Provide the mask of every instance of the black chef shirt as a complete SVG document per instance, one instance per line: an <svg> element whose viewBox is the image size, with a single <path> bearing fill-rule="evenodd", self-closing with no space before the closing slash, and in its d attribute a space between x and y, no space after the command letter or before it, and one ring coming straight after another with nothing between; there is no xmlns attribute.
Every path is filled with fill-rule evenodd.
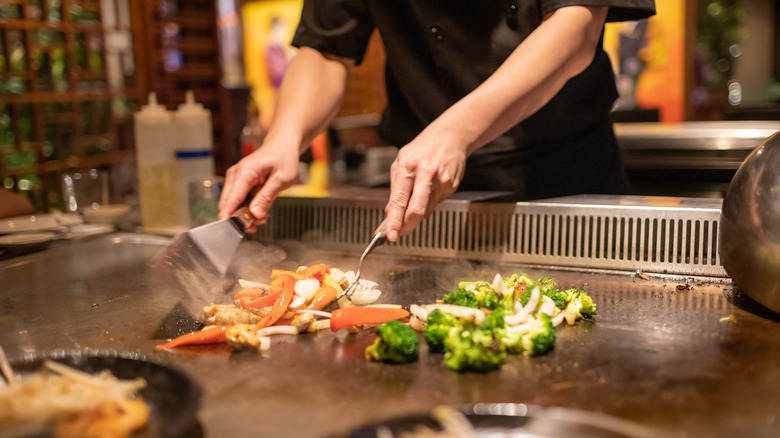
<svg viewBox="0 0 780 438"><path fill-rule="evenodd" d="M403 147L444 111L487 79L519 44L541 23L544 16L561 7L576 5L609 5L607 22L645 18L655 13L654 0L305 0L301 20L293 40L294 47L308 46L322 52L361 62L373 29L378 29L384 43L386 55L385 77L388 103L383 115L379 133L391 144ZM593 61L585 71L570 80L558 94L539 111L469 157L460 190L489 190L512 191L514 200L534 199L583 193L622 193L625 186L617 145L608 115L617 96L613 73L608 56L599 45Z"/></svg>

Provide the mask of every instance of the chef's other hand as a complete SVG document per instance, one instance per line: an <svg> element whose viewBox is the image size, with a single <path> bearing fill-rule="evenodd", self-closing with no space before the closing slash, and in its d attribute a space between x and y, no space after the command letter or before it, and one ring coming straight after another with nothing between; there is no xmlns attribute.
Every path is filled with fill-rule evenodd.
<svg viewBox="0 0 780 438"><path fill-rule="evenodd" d="M257 225L262 225L267 221L272 204L280 192L294 184L298 174L298 158L294 149L268 141L257 150L229 168L226 173L226 178L219 204L219 219L227 219L242 204L255 186L260 188L249 201L249 211L254 216L255 222L247 231L254 231Z"/></svg>
<svg viewBox="0 0 780 438"><path fill-rule="evenodd" d="M422 219L428 217L440 202L446 199L454 193L463 177L466 160L466 153L459 149L431 139L423 133L410 143L400 149L398 154L391 166L391 184L390 197L385 209L387 220L387 233L389 241L397 241L400 236L408 235L418 226Z"/></svg>

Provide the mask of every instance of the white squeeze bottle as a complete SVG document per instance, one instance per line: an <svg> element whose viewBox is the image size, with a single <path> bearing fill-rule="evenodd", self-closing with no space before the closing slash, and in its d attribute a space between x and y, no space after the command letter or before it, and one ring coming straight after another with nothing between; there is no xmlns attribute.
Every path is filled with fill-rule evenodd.
<svg viewBox="0 0 780 438"><path fill-rule="evenodd" d="M139 193L142 225L145 230L157 232L170 232L180 223L176 207L176 173L173 146L173 126L171 113L162 105L158 105L155 93L149 93L149 103L134 115L134 127L136 147L136 157L138 169Z"/></svg>
<svg viewBox="0 0 780 438"><path fill-rule="evenodd" d="M173 116L176 139L175 148L176 166L179 177L177 184L177 208L182 226L189 228L191 224L189 205L189 183L193 181L200 181L213 178L215 171L214 167L211 112L200 104L195 102L193 93L190 89L186 94L186 99L184 104L179 105Z"/></svg>

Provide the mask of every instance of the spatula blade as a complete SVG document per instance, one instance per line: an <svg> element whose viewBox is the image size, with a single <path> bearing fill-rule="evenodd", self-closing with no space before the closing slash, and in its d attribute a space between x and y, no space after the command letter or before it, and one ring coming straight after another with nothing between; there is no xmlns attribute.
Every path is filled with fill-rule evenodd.
<svg viewBox="0 0 780 438"><path fill-rule="evenodd" d="M182 299L182 304L197 318L201 317L203 306L221 301L222 296L233 282L233 279L227 279L226 275L244 237L243 229L233 218L206 224L176 235L165 249L153 259L151 265L159 275L173 287Z"/></svg>

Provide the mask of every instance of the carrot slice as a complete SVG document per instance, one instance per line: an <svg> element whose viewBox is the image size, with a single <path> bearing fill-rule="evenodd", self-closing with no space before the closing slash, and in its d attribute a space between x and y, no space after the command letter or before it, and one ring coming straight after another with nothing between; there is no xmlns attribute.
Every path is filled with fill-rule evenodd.
<svg viewBox="0 0 780 438"><path fill-rule="evenodd" d="M385 322L406 318L410 315L407 310L400 308L370 307L364 307L356 306L337 309L332 312L330 322L330 328L334 333L341 329L357 325L372 324L381 324Z"/></svg>
<svg viewBox="0 0 780 438"><path fill-rule="evenodd" d="M209 344L226 342L226 337L225 332L228 326L224 325L194 332L188 333L175 338L163 344L156 346L155 349L169 349L181 346Z"/></svg>

